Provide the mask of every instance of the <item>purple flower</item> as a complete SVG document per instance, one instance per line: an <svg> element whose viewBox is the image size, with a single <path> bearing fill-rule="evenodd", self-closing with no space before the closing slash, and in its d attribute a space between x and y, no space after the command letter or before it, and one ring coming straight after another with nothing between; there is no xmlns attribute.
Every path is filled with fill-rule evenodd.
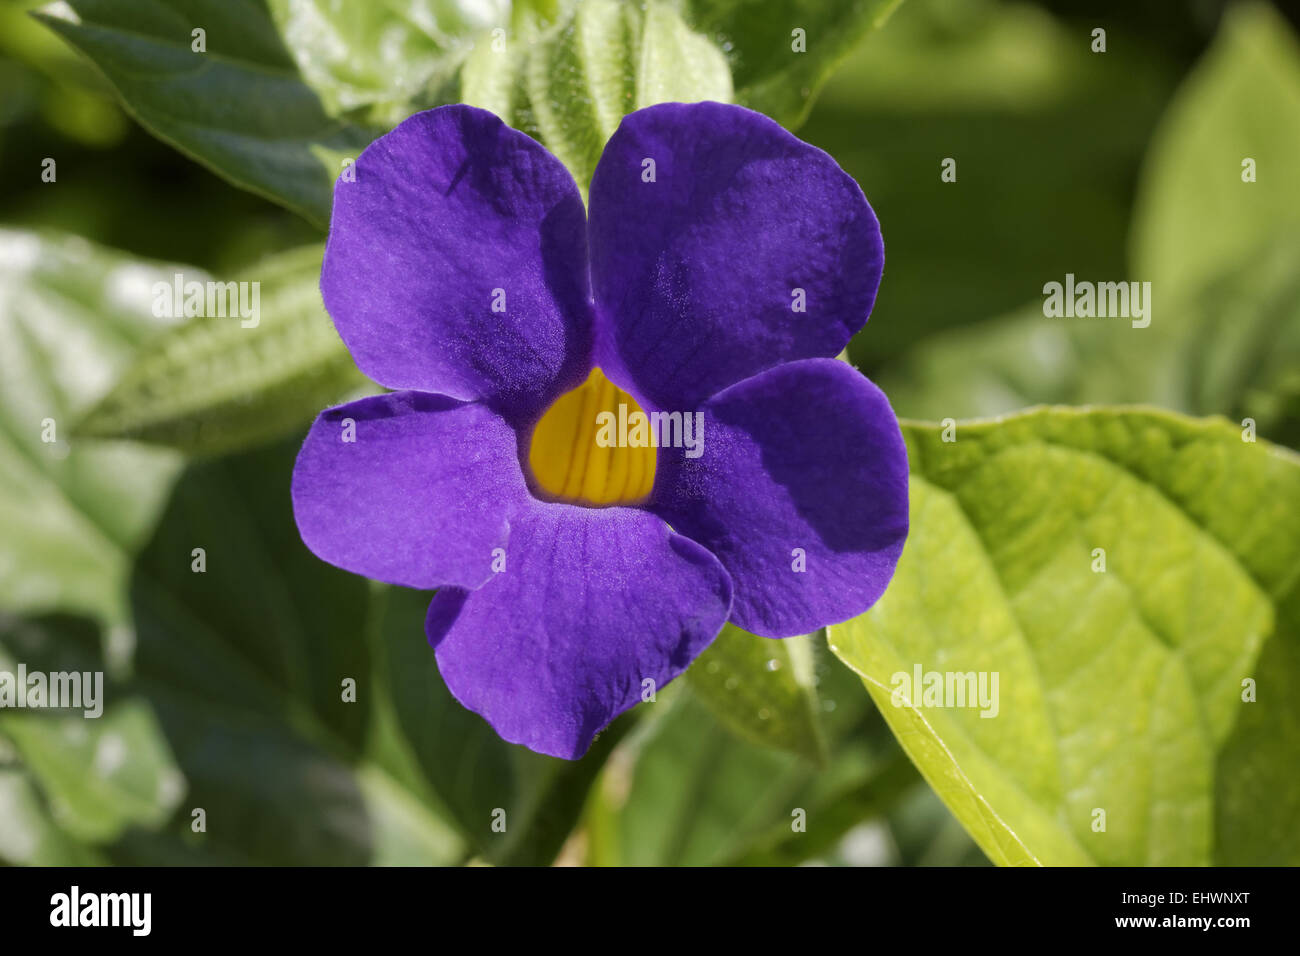
<svg viewBox="0 0 1300 956"><path fill-rule="evenodd" d="M412 588L437 588L425 625L446 685L462 704L485 717L502 737L543 753L576 759L609 721L684 671L728 621L760 635L785 638L850 618L872 606L889 582L907 533L907 461L899 426L883 393L835 356L868 318L882 273L883 248L877 221L857 184L829 158L762 115L733 105L661 104L629 114L605 147L591 184L588 216L577 186L562 164L535 141L482 110L454 105L416 114L367 148L337 188L320 289L337 329L362 371L396 391L328 409L313 424L294 468L293 504L302 539L320 558L358 574ZM647 418L659 447L633 447Z"/></svg>

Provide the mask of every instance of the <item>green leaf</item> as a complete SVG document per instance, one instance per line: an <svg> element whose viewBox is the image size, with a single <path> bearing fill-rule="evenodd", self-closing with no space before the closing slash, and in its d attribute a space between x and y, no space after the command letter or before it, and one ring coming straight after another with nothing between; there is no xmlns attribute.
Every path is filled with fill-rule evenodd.
<svg viewBox="0 0 1300 956"><path fill-rule="evenodd" d="M731 80L721 52L685 26L671 5L661 0L636 5L600 0L577 4L518 3L498 21L487 7L448 0L434 7L404 1L348 5L272 0L270 14L253 0L151 0L127 6L74 0L44 8L41 18L100 67L131 113L155 134L239 185L282 203L323 227L328 222L332 183L345 159L353 158L375 137L411 113L448 102L464 101L484 105L539 138L562 158L584 187L605 140L626 111L664 100L730 99ZM193 52L191 30L205 28L207 52Z"/></svg>
<svg viewBox="0 0 1300 956"><path fill-rule="evenodd" d="M565 163L584 193L603 149L624 114L659 102L713 100L726 102L732 99L731 78L723 54L703 37L690 30L667 1L653 0L637 5L614 0L587 0L577 5L571 16L551 27L527 18L518 31L526 36L508 41L505 51L496 54L486 40L467 63L461 80L464 101L493 110L509 123L535 137Z"/></svg>
<svg viewBox="0 0 1300 956"><path fill-rule="evenodd" d="M1160 291L1166 322L1176 325L1183 344L1175 366L1191 412L1214 411L1255 418L1264 434L1300 444L1300 288L1293 266L1300 251L1300 184L1292 173L1300 146L1300 43L1287 21L1265 4L1240 4L1227 11L1216 41L1177 93L1153 139L1135 206L1132 247L1134 273ZM1249 159L1254 163L1252 183L1242 165Z"/></svg>
<svg viewBox="0 0 1300 956"><path fill-rule="evenodd" d="M107 3L96 0L69 0L45 7L37 16L100 68L130 114L161 139L205 165L234 184L286 205L323 228L328 222L332 187L343 157L354 157L378 132L326 111L317 94L303 82L263 4L254 0L141 0L131 3ZM193 30L205 30L205 52L194 52Z"/></svg>
<svg viewBox="0 0 1300 956"><path fill-rule="evenodd" d="M122 596L130 555L148 534L179 464L174 455L156 450L71 438L72 422L100 397L143 342L162 327L150 312L150 283L172 271L171 267L132 260L73 238L0 230L0 527L0 608L15 613L65 610L88 614L118 626L127 614Z"/></svg>
<svg viewBox="0 0 1300 956"><path fill-rule="evenodd" d="M100 629L92 620L60 613L44 617L0 617L0 671L16 676L22 666L29 678L40 673L48 690L39 707L0 708L0 727L48 809L51 820L73 842L103 844L115 840L129 827L157 827L169 818L185 789L157 721L144 701L126 692L114 678L102 655ZM81 697L73 709L54 709L53 689L55 674L76 675L75 692Z"/></svg>
<svg viewBox="0 0 1300 956"><path fill-rule="evenodd" d="M130 123L120 110L105 105L104 98L109 93L102 79L87 62L28 14L40 0L18 0L0 6L0 53L6 61L4 68L6 89L5 126L11 128L14 120L28 109L39 109L42 117L62 134L82 144L102 149L114 147L124 138Z"/></svg>
<svg viewBox="0 0 1300 956"><path fill-rule="evenodd" d="M95 865L101 861L95 852L71 839L54 824L36 786L28 775L18 766L0 766L0 861L13 865L50 866L82 866ZM0 737L0 750L5 747L4 739Z"/></svg>
<svg viewBox="0 0 1300 956"><path fill-rule="evenodd" d="M641 749L627 760L613 763L602 784L613 837L595 841L590 862L599 865L651 866L704 865L722 862L765 834L775 819L791 820L797 804L795 797L810 775L807 763L789 754L745 743L711 718L709 711L685 690L671 699L662 694L659 701L646 707L672 707L655 725Z"/></svg>
<svg viewBox="0 0 1300 956"><path fill-rule="evenodd" d="M826 744L821 723L821 704L815 684L814 635L777 640L760 637L728 624L709 647L692 665L686 674L697 697L707 705L720 722L749 741L794 752L818 764L826 760Z"/></svg>
<svg viewBox="0 0 1300 956"><path fill-rule="evenodd" d="M1179 90L1154 137L1144 171L1134 216L1132 245L1135 274L1158 289L1171 318L1209 281L1226 270L1235 270L1268 248L1277 235L1300 228L1300 183L1293 174L1296 154L1300 154L1300 45L1286 20L1265 3L1245 3L1229 8L1212 47ZM1243 160L1255 160L1256 182L1243 182Z"/></svg>
<svg viewBox="0 0 1300 956"><path fill-rule="evenodd" d="M1136 329L1125 319L1077 319L1044 317L1041 299L1002 317L930 337L875 378L900 415L933 420L989 417L1010 413L1035 404L1154 404L1189 412L1193 399L1186 388L1187 366L1193 359L1182 346L1181 335L1172 324L1154 321L1149 327ZM1203 411L1227 410L1213 405Z"/></svg>
<svg viewBox="0 0 1300 956"><path fill-rule="evenodd" d="M902 0L827 0L814 4L793 0L685 0L685 17L692 27L714 40L726 54L731 67L738 102L773 117L791 129L801 124L810 110L815 97L828 75L869 32L882 26ZM803 50L797 51L794 30L803 30Z"/></svg>
<svg viewBox="0 0 1300 956"><path fill-rule="evenodd" d="M650 720L639 728L615 751L602 775L584 820L588 863L595 865L689 865L797 863L824 852L853 826L884 811L916 778L878 717L868 706L852 673L829 657L819 663L817 676L831 758L823 768L790 753L738 737L699 698L692 681L674 683L659 693L657 701L639 708Z"/></svg>
<svg viewBox="0 0 1300 956"><path fill-rule="evenodd" d="M147 704L138 699L128 699L106 708L99 719L90 720L79 714L58 717L32 712L6 715L0 724L47 795L53 819L74 839L88 843L106 843L118 838L128 826L158 828L170 817L185 790L184 781L176 769L159 726Z"/></svg>
<svg viewBox="0 0 1300 956"><path fill-rule="evenodd" d="M888 821L890 836L897 850L899 866L927 866L990 865L989 861L959 822L930 787L923 782L891 810Z"/></svg>
<svg viewBox="0 0 1300 956"><path fill-rule="evenodd" d="M1291 770L1300 747L1300 725L1290 688L1300 676L1300 458L1265 442L1244 442L1241 429L1219 420L1196 421L1154 411L1045 409L995 422L958 424L955 441L944 441L942 428L905 426L912 469L912 529L894 581L883 599L867 614L831 630L832 649L858 673L914 762L990 858L1001 864L1122 864L1292 863L1300 861L1300 842L1291 824L1300 802ZM997 716L921 697L895 678L918 667L924 672L1000 675ZM1097 809L1106 811L1104 833L1093 829ZM1248 679L1257 685L1253 703L1243 689Z"/></svg>
<svg viewBox="0 0 1300 956"><path fill-rule="evenodd" d="M309 421L321 408L373 387L358 371L324 310L318 289L322 248L314 246L279 254L245 270L230 281L257 287L257 316L245 320L241 314L191 319L150 341L113 388L76 426L77 432L88 436L130 438L167 445L192 453L216 454L277 438ZM182 281L205 283L210 277L187 270Z"/></svg>
<svg viewBox="0 0 1300 956"><path fill-rule="evenodd" d="M891 750L862 771L833 780L832 785L822 788L812 810L812 827L802 832L793 830L788 820L776 823L743 852L731 858L728 863L750 866L786 866L797 865L809 859L831 856L846 835L865 822L878 822L897 809L904 799L918 791L928 791L910 762L900 750Z"/></svg>
<svg viewBox="0 0 1300 956"><path fill-rule="evenodd" d="M473 45L472 36L506 24L496 18L504 4L485 4L461 0L437 0L433 3L402 0L339 3L322 0L267 0L270 13L305 82L318 93L328 116L363 115L376 127L389 128L426 103L432 105L436 92L454 81L455 70Z"/></svg>

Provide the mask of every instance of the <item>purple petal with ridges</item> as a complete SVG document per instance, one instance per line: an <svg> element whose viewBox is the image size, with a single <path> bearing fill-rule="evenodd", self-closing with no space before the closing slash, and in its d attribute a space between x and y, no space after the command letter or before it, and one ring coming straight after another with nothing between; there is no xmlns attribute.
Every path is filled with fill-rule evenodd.
<svg viewBox="0 0 1300 956"><path fill-rule="evenodd" d="M502 738L552 756L574 759L585 753L594 736L616 716L641 701L646 678L658 689L680 674L720 631L731 607L731 583L719 562L700 545L669 530L660 519L643 511L625 508L591 509L562 504L536 503L512 518L505 570L475 592L443 588L430 606L426 629L446 685L464 706L484 716Z"/></svg>
<svg viewBox="0 0 1300 956"><path fill-rule="evenodd" d="M486 399L516 420L538 414L555 396L580 382L589 368L592 332L584 208L575 183L561 163L537 142L484 110L458 105L419 112L370 145L356 161L353 180L339 178L321 279L323 301L360 370L387 387L432 391L467 400Z"/></svg>
<svg viewBox="0 0 1300 956"><path fill-rule="evenodd" d="M776 638L800 634L862 614L882 595L891 578L908 530L908 468L906 450L898 422L882 391L846 364L830 359L811 359L775 367L723 391L702 405L704 428L701 456L687 459L681 449L662 449L651 508L677 530L711 550L730 573L736 591L731 621L752 632ZM795 549L802 549L806 569L797 572Z"/></svg>
<svg viewBox="0 0 1300 956"><path fill-rule="evenodd" d="M476 588L491 576L492 551L508 542L508 514L529 500L518 457L517 434L498 414L483 405L420 392L401 392L365 398L321 412L299 452L292 479L293 509L302 540L319 558L357 574L418 589L451 584ZM352 419L355 442L344 441L346 420Z"/></svg>
<svg viewBox="0 0 1300 956"><path fill-rule="evenodd" d="M767 117L744 108L715 103L673 104L653 106L626 116L606 146L593 178L590 193L591 274L598 315L598 365L623 373L636 392L661 409L685 410L725 387L785 360L835 356L869 317L881 276L884 252L878 223L860 188L826 153L797 139ZM654 159L655 182L643 182L644 161ZM796 311L796 289L801 289L805 311Z"/></svg>

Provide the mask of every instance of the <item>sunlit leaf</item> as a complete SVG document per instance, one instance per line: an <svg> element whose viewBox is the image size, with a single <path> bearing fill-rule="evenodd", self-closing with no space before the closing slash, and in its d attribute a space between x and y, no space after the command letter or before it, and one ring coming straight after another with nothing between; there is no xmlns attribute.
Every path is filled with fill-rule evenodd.
<svg viewBox="0 0 1300 956"><path fill-rule="evenodd" d="M1153 411L1048 409L989 423L959 424L951 442L938 427L906 426L912 470L912 528L897 574L884 598L868 613L831 631L831 648L859 674L914 762L991 859L1002 864L1205 864L1213 862L1297 862L1300 847L1291 820L1300 801L1292 770L1300 745L1294 698L1300 627L1300 458L1267 443L1243 441L1242 429L1221 421L1196 421ZM993 707L924 694L897 675L911 675L998 675Z"/></svg>

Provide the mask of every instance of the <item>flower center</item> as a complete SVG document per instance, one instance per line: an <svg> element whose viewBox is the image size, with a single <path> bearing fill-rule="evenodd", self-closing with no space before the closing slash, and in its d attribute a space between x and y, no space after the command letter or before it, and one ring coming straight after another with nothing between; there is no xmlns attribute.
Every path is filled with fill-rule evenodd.
<svg viewBox="0 0 1300 956"><path fill-rule="evenodd" d="M646 418L636 400L613 384L597 367L583 384L559 397L534 427L527 460L537 489L546 497L595 507L636 502L648 496L653 486L656 467L656 449L650 445L646 426L635 427Z"/></svg>

